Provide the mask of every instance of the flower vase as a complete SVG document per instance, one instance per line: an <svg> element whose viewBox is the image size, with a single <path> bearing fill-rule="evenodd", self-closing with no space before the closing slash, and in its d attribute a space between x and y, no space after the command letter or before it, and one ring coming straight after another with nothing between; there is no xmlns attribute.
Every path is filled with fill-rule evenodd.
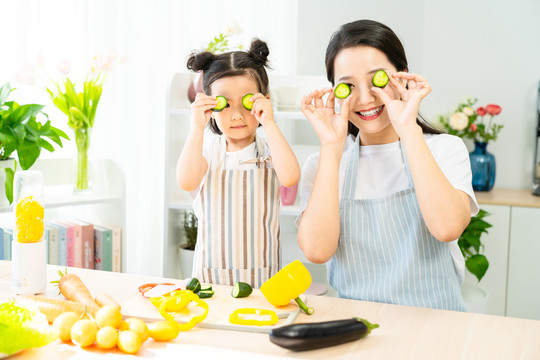
<svg viewBox="0 0 540 360"><path fill-rule="evenodd" d="M472 183L474 191L489 191L493 188L496 174L496 164L495 157L487 151L487 142L481 142L475 141L475 149L470 154L470 158L472 174Z"/></svg>
<svg viewBox="0 0 540 360"><path fill-rule="evenodd" d="M75 134L77 149L77 177L76 181L75 192L80 192L84 193L89 191L88 168L88 151L90 144L90 128L82 127L75 130Z"/></svg>

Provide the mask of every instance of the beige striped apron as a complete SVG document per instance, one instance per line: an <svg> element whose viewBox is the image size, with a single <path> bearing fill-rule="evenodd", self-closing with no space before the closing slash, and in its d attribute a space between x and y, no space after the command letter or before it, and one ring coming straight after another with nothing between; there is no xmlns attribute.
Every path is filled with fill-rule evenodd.
<svg viewBox="0 0 540 360"><path fill-rule="evenodd" d="M260 139L256 138L257 157L244 162L256 163L257 167L249 170L225 169L226 144L223 137L220 142L217 166L213 170L209 170L201 187L199 199L202 211L202 217L199 221L199 229L194 261L193 275L203 282L218 284L232 285L238 281L249 283L256 289L279 270L281 261L279 215L280 203L279 184L274 169L269 166L272 158L263 156L264 145Z"/></svg>

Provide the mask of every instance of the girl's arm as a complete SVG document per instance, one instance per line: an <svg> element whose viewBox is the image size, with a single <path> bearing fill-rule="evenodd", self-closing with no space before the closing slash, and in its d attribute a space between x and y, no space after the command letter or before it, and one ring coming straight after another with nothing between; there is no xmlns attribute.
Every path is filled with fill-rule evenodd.
<svg viewBox="0 0 540 360"><path fill-rule="evenodd" d="M349 98L342 103L341 114L335 114L334 103L335 97L331 89L315 90L302 99L302 111L312 124L321 141L321 146L317 171L311 194L306 208L302 214L298 229L298 242L307 259L314 263L326 263L333 255L337 249L340 232L339 187L339 168L347 133L348 119L340 115L349 113ZM330 93L325 105L322 98L326 93Z"/></svg>
<svg viewBox="0 0 540 360"><path fill-rule="evenodd" d="M270 99L259 93L252 96L251 100L254 104L253 105L252 113L262 125L267 136L267 140L274 168L276 172L280 184L286 187L290 187L296 185L300 178L300 168L296 156L277 125L274 120L272 106Z"/></svg>
<svg viewBox="0 0 540 360"><path fill-rule="evenodd" d="M390 76L390 83L401 96L402 100L393 100L381 89L375 88L371 89L378 94L386 105L393 126L404 145L421 212L425 222L431 234L440 241L449 242L458 238L469 223L471 215L469 197L465 192L454 188L443 173L433 157L426 143L421 129L416 120L421 100L428 95L431 89L427 81L420 75L399 72ZM407 80L408 84L407 90L396 78Z"/></svg>
<svg viewBox="0 0 540 360"><path fill-rule="evenodd" d="M198 93L195 100L192 105L192 118L190 131L177 163L176 172L177 182L180 188L186 191L193 191L199 186L208 168L208 163L206 159L203 155L203 145L204 129L212 114L211 109L217 105L217 101L213 97Z"/></svg>

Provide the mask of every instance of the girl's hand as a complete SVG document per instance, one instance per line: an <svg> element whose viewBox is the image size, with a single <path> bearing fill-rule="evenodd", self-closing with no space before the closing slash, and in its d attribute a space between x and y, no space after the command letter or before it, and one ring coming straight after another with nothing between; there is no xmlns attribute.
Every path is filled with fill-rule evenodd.
<svg viewBox="0 0 540 360"><path fill-rule="evenodd" d="M217 104L215 97L206 95L203 93L197 93L195 100L191 105L192 115L192 126L204 129L204 128L210 119L212 115L212 110Z"/></svg>
<svg viewBox="0 0 540 360"><path fill-rule="evenodd" d="M344 144L347 136L348 120L349 107L350 97L344 100L341 105L340 113L335 113L335 95L332 88L325 88L320 90L316 90L305 96L302 100L301 108L303 113L310 121L321 141L321 145L330 144ZM322 98L325 94L329 94L325 104Z"/></svg>
<svg viewBox="0 0 540 360"><path fill-rule="evenodd" d="M431 92L431 87L425 78L417 74L412 74L405 72L398 72L389 76L390 84L395 91L400 95L401 99L392 99L382 88L373 87L372 89L383 101L387 109L390 120L394 128L399 135L408 129L413 128L417 126L416 119L418 114L421 101ZM405 83L397 79L403 79L408 84L408 88L403 84Z"/></svg>
<svg viewBox="0 0 540 360"><path fill-rule="evenodd" d="M269 95L265 96L260 93L257 93L252 96L250 100L253 102L253 107L251 113L264 128L269 122L275 122L273 114L273 110L271 101Z"/></svg>

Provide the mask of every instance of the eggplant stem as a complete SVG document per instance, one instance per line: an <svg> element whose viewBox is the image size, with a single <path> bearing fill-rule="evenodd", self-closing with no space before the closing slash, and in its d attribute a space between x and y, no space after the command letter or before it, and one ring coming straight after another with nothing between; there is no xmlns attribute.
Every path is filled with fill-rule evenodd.
<svg viewBox="0 0 540 360"><path fill-rule="evenodd" d="M301 297L298 297L294 299L302 311L303 310L306 314L311 315L314 313L314 308L310 307L307 306L300 298Z"/></svg>
<svg viewBox="0 0 540 360"><path fill-rule="evenodd" d="M368 335L371 331L371 330L379 327L379 325L375 323L371 323L365 319L360 318L356 317L353 318L356 319L356 320L364 323L368 329Z"/></svg>

